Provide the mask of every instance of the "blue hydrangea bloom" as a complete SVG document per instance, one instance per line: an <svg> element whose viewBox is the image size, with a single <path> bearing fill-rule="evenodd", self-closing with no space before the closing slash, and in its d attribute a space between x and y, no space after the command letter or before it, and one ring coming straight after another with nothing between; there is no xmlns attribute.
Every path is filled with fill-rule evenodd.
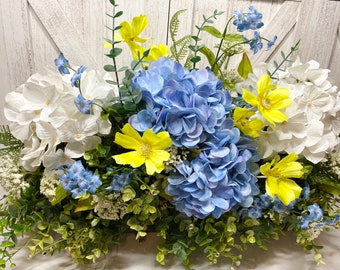
<svg viewBox="0 0 340 270"><path fill-rule="evenodd" d="M130 117L129 122L135 129L142 132L151 127L156 132L163 130L169 132L174 145L192 148L203 142L211 134L215 133L216 129L222 125L226 115L230 110L232 101L229 92L223 90L223 86L220 80L217 79L212 72L207 69L189 71L179 63L167 58L160 58L159 60L151 62L148 69L140 72L133 79L132 87L142 92L142 98L146 104L146 109L142 110L137 114Z"/></svg>
<svg viewBox="0 0 340 270"><path fill-rule="evenodd" d="M99 174L95 174L91 171L85 169L80 160L70 165L65 166L66 168L66 172L60 175L60 182L63 188L67 191L72 193L72 197L75 198L80 195L88 192L94 194L97 188L102 185L102 183L99 178Z"/></svg>
<svg viewBox="0 0 340 270"><path fill-rule="evenodd" d="M230 211L233 207L238 206L249 207L253 201L253 197L259 192L256 177L250 172L248 164L251 154L249 151L245 150L240 151L234 143L227 143L223 146L219 145L208 147L202 151L198 157L191 161L186 161L177 166L178 173L171 174L168 179L169 184L166 189L166 192L173 197L173 202L177 210L189 216L195 216L202 219L210 215L218 219L224 213Z"/></svg>
<svg viewBox="0 0 340 270"><path fill-rule="evenodd" d="M61 74L70 74L70 72L68 68L69 64L69 61L64 57L63 53L60 53L59 57L54 61L56 66L57 66L58 70Z"/></svg>
<svg viewBox="0 0 340 270"><path fill-rule="evenodd" d="M88 99L85 99L82 94L78 94L78 95L74 101L74 103L80 112L84 114L90 114L92 103L92 101Z"/></svg>
<svg viewBox="0 0 340 270"><path fill-rule="evenodd" d="M81 76L82 74L86 69L86 67L84 66L80 66L78 69L73 75L71 79L71 85L75 87L79 88Z"/></svg>

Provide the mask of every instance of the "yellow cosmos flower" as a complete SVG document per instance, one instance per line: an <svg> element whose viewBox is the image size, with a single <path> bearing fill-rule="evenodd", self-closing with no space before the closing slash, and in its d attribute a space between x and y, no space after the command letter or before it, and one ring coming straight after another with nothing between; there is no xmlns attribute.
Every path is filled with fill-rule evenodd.
<svg viewBox="0 0 340 270"><path fill-rule="evenodd" d="M116 133L115 139L115 143L127 149L132 149L136 151L134 151L112 156L118 164L125 165L130 165L135 168L145 164L146 168L147 175L153 175L155 172L160 173L164 168L163 162L168 160L170 158L170 154L164 150L172 145L172 141L170 137L168 132L160 132L156 134L150 129L145 131L142 138L140 135L130 124L125 124L121 131L124 133Z"/></svg>
<svg viewBox="0 0 340 270"><path fill-rule="evenodd" d="M154 44L153 43L150 47L150 51L148 55L144 59L145 61L150 62L156 60L161 57L163 56L166 57L169 55L170 51L169 47L163 44L158 44L158 46L157 46ZM146 50L147 49L141 46L136 43L131 47L130 48L132 52L133 58L135 60L139 60L139 58L141 58L143 54Z"/></svg>
<svg viewBox="0 0 340 270"><path fill-rule="evenodd" d="M133 59L138 59L137 54L138 56L138 51L142 52L140 55L146 50L138 43L142 43L147 42L148 38L141 38L139 35L144 31L148 24L148 19L145 15L141 15L133 18L131 22L125 21L120 24L121 28L119 29L119 33L115 34L114 36L114 40L117 41L121 41L126 43L129 47L133 55ZM109 42L105 42L104 45L105 48L111 48L112 46Z"/></svg>
<svg viewBox="0 0 340 270"><path fill-rule="evenodd" d="M260 172L267 177L266 182L266 192L273 198L275 194L286 206L301 195L302 188L289 178L301 178L303 174L303 167L300 163L296 161L298 157L295 153L291 153L282 159L278 156L273 159L271 163L266 163L260 167Z"/></svg>
<svg viewBox="0 0 340 270"><path fill-rule="evenodd" d="M249 118L255 114L253 111L251 111L246 108L236 107L235 111L234 109L233 117L235 125L238 128L246 135L255 138L259 136L259 135L258 131L262 129L264 127L264 123L261 120L257 119L251 119Z"/></svg>
<svg viewBox="0 0 340 270"><path fill-rule="evenodd" d="M154 61L161 57L165 57L169 56L170 52L170 48L166 45L162 44L158 44L158 46L157 46L154 44L153 43L150 47L150 52L148 56L144 58L146 59L145 60L149 62Z"/></svg>
<svg viewBox="0 0 340 270"><path fill-rule="evenodd" d="M258 108L263 117L271 124L275 125L275 123L281 123L288 120L285 114L279 111L291 105L291 100L289 97L290 93L288 89L284 88L278 88L273 84L271 82L269 74L265 74L260 76L257 84L257 88L258 96L257 96L243 88L243 93L242 98L249 104Z"/></svg>

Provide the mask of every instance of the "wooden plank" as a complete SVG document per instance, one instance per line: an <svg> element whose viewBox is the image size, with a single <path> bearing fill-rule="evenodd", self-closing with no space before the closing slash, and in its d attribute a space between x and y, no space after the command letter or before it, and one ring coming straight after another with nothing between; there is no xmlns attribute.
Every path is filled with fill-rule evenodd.
<svg viewBox="0 0 340 270"><path fill-rule="evenodd" d="M29 37L27 11L27 5L26 0L0 0L0 63L1 61L0 70L0 79L1 83L0 92L0 123L6 123L3 113L4 102L4 98L7 92L14 90L18 86L25 81L32 71L32 64L30 55L31 49L29 41Z"/></svg>
<svg viewBox="0 0 340 270"><path fill-rule="evenodd" d="M296 23L297 18L300 4L299 2L285 1L269 22L265 24L264 28L259 30L262 36L271 40L276 34L278 38L277 43L270 51L266 51L265 45L264 43L264 48L251 58L255 63L264 62L271 58L278 50L274 49L280 47L280 43L284 43L286 38L291 30L293 29ZM288 46L294 45L293 43Z"/></svg>
<svg viewBox="0 0 340 270"><path fill-rule="evenodd" d="M301 39L299 54L302 61L306 61L313 59L319 62L322 67L328 67L330 62L334 45L339 27L340 17L340 1L318 0L303 0L301 6L295 34L297 39Z"/></svg>
<svg viewBox="0 0 340 270"><path fill-rule="evenodd" d="M79 33L64 13L58 2L54 0L28 0L28 2L31 6L54 41L59 49L64 53L66 57L70 59L75 65L83 64L90 68L97 68L98 66L96 60L90 54L88 48L81 38Z"/></svg>
<svg viewBox="0 0 340 270"><path fill-rule="evenodd" d="M59 49L51 38L45 27L42 25L41 21L30 6L28 6L28 15L30 24L27 30L30 35L30 41L32 49L31 51L32 65L33 72L37 72L41 70L46 66L54 66L54 59L58 58Z"/></svg>

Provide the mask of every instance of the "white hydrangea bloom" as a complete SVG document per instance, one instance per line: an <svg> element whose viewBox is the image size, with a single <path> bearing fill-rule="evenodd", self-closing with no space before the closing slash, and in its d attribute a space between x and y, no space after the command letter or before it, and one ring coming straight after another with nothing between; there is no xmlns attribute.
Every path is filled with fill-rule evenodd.
<svg viewBox="0 0 340 270"><path fill-rule="evenodd" d="M294 152L304 157L313 163L317 163L325 160L325 155L339 146L340 141L339 137L340 127L340 94L336 87L331 84L328 80L329 69L321 69L319 63L313 60L302 64L298 58L290 67L283 71L278 71L276 75L279 79L273 82L280 88L287 88L290 92L290 97L293 103L283 111L288 118L288 122L277 123L275 127L268 125L259 137L259 145L260 153L264 158L272 156L280 152L290 153ZM264 64L254 68L254 73L249 75L248 79L237 85L237 89L241 93L241 89L245 88L249 91L256 93L256 87L257 81L260 75L266 73L266 70L274 70L268 64ZM256 113L254 117L258 117Z"/></svg>
<svg viewBox="0 0 340 270"><path fill-rule="evenodd" d="M65 75L59 74L57 70L47 68L41 72L31 76L28 81L6 96L4 113L7 119L11 122L10 127L12 135L24 142L24 147L19 164L28 170L33 171L42 164L50 166L59 162L53 162L52 158L58 159L56 152L61 143L66 144L63 154L70 158L79 158L88 150L94 149L101 141L99 134L108 134L111 129L111 125L109 121L101 118L101 107L105 107L114 101L114 97L118 95L118 91L117 87L107 83L108 75L95 70L85 71L81 79L81 86L82 94L99 106L94 105L91 114L87 115L82 114L77 108L73 102L79 93L79 89L72 87L70 80L73 74Z"/></svg>

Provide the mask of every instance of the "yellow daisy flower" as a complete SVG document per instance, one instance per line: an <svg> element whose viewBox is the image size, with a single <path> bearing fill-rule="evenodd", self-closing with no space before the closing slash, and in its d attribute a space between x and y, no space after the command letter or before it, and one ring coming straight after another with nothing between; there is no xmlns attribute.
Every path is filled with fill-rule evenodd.
<svg viewBox="0 0 340 270"><path fill-rule="evenodd" d="M170 158L170 154L164 150L172 145L172 141L170 137L168 132L160 132L156 134L150 129L145 131L142 138L140 135L130 124L125 124L121 131L124 133L116 133L115 139L115 143L127 149L132 149L136 151L133 151L113 156L114 160L119 164L124 165L130 165L135 168L145 164L146 168L147 175L153 175L155 172L160 173L164 168L163 162L168 160Z"/></svg>
<svg viewBox="0 0 340 270"><path fill-rule="evenodd" d="M287 116L279 110L286 108L291 105L291 100L289 97L290 93L288 89L284 88L278 88L273 84L271 82L270 76L267 74L265 74L260 76L257 84L257 88L258 96L257 96L243 88L243 93L242 98L249 104L258 108L259 111L262 115L270 124L281 123L288 120Z"/></svg>
<svg viewBox="0 0 340 270"><path fill-rule="evenodd" d="M301 178L303 175L303 167L300 163L296 161L298 157L295 153L291 153L282 159L277 155L270 163L265 164L260 167L260 171L263 175L267 177L266 182L266 192L273 198L275 194L286 206L301 195L302 188L289 178Z"/></svg>

